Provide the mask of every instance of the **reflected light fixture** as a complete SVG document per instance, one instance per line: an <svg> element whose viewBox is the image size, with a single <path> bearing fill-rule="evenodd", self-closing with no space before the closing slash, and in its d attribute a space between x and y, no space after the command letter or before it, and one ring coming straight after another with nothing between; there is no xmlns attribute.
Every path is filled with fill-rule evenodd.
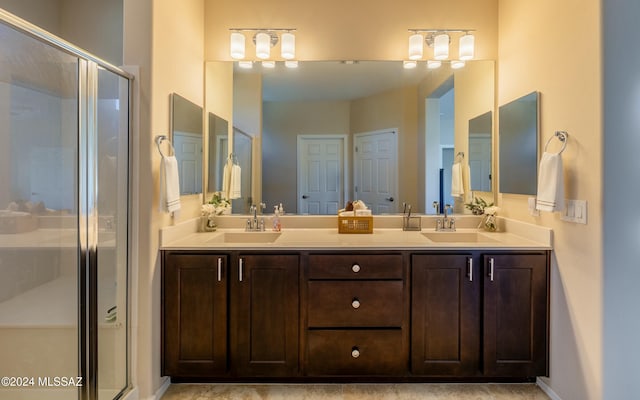
<svg viewBox="0 0 640 400"><path fill-rule="evenodd" d="M434 41L434 58L437 60L444 60L448 58L449 54L449 45L450 39L448 34L444 33L440 33L435 36Z"/></svg>
<svg viewBox="0 0 640 400"><path fill-rule="evenodd" d="M407 60L403 61L403 68L406 69L413 69L417 67L417 61L415 60Z"/></svg>
<svg viewBox="0 0 640 400"><path fill-rule="evenodd" d="M241 68L246 69L251 69L253 66L253 61L243 60L242 60L238 62L238 66Z"/></svg>
<svg viewBox="0 0 640 400"><path fill-rule="evenodd" d="M420 60L423 56L423 47L424 37L420 33L415 33L409 37L409 60Z"/></svg>
<svg viewBox="0 0 640 400"><path fill-rule="evenodd" d="M265 60L263 61L262 62L262 67L265 68L271 68L269 69L275 68L275 61L271 60Z"/></svg>
<svg viewBox="0 0 640 400"><path fill-rule="evenodd" d="M298 61L296 60L286 60L285 63L285 67L290 68L298 68Z"/></svg>
<svg viewBox="0 0 640 400"><path fill-rule="evenodd" d="M460 37L459 42L459 59L464 61L465 60L470 60L474 58L474 45L475 39L473 35L468 33L466 33Z"/></svg>
<svg viewBox="0 0 640 400"><path fill-rule="evenodd" d="M232 32L230 38L230 54L233 59L243 59L245 56L245 36L240 32Z"/></svg>
<svg viewBox="0 0 640 400"><path fill-rule="evenodd" d="M295 58L295 35L290 32L284 32L281 37L281 55L283 59L288 60Z"/></svg>
<svg viewBox="0 0 640 400"><path fill-rule="evenodd" d="M465 65L465 61L459 60L452 60L451 63L451 68L454 69L459 69L464 67Z"/></svg>
<svg viewBox="0 0 640 400"><path fill-rule="evenodd" d="M441 67L442 63L440 60L428 60L427 63L427 68L430 69L436 69Z"/></svg>

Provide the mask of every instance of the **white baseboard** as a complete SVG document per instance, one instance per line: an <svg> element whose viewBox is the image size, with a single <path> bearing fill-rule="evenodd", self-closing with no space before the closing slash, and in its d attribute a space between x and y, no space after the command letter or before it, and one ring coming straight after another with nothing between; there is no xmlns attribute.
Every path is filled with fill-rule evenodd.
<svg viewBox="0 0 640 400"><path fill-rule="evenodd" d="M171 381L169 377L163 377L163 381L161 385L158 389L154 394L154 395L149 397L147 400L160 400L169 387L171 383Z"/></svg>
<svg viewBox="0 0 640 400"><path fill-rule="evenodd" d="M139 400L139 394L138 389L139 388L135 387L125 394L121 400Z"/></svg>
<svg viewBox="0 0 640 400"><path fill-rule="evenodd" d="M562 400L551 388L551 387L546 384L539 376L536 380L536 382L537 386L541 388L541 390L551 398L551 400Z"/></svg>

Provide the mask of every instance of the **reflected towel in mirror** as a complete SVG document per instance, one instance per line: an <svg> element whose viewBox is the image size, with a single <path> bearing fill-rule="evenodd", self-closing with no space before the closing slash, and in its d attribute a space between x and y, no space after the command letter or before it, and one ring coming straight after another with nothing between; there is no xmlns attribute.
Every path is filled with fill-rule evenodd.
<svg viewBox="0 0 640 400"><path fill-rule="evenodd" d="M160 211L172 213L180 209L180 191L179 178L178 163L175 156L167 156L161 158L160 175Z"/></svg>

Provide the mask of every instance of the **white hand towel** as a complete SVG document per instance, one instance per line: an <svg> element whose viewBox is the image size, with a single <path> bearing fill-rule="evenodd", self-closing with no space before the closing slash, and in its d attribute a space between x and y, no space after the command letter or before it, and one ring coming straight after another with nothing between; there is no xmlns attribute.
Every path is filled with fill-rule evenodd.
<svg viewBox="0 0 640 400"><path fill-rule="evenodd" d="M241 197L241 167L238 165L233 165L231 169L230 188L230 192L229 199L237 199Z"/></svg>
<svg viewBox="0 0 640 400"><path fill-rule="evenodd" d="M451 192L451 197L460 197L464 195L464 192L462 167L460 163L453 163L451 171L452 175Z"/></svg>
<svg viewBox="0 0 640 400"><path fill-rule="evenodd" d="M470 168L468 164L464 163L461 168L462 168L463 193L461 197L464 203L470 203L472 200L472 192L470 186Z"/></svg>
<svg viewBox="0 0 640 400"><path fill-rule="evenodd" d="M541 158L539 168L536 207L537 210L546 211L562 211L564 208L564 191L563 168L562 159L560 154L553 154L544 152Z"/></svg>
<svg viewBox="0 0 640 400"><path fill-rule="evenodd" d="M180 209L180 190L178 164L177 160L175 156L162 157L160 169L160 207L161 211L167 212L171 213Z"/></svg>
<svg viewBox="0 0 640 400"><path fill-rule="evenodd" d="M221 191L222 192L222 196L226 199L230 199L231 180L231 176L232 164L229 160L225 165L223 171L223 179Z"/></svg>

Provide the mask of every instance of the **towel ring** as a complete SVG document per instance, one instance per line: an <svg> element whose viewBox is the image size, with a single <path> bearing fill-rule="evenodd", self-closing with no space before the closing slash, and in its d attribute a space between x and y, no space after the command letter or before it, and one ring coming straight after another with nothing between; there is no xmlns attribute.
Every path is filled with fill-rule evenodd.
<svg viewBox="0 0 640 400"><path fill-rule="evenodd" d="M565 149L567 144L569 134L565 131L556 131L553 136L548 139L545 145L544 151L546 152L548 146L552 140L553 139L557 137L563 144L562 143L562 147L560 150L557 154L561 154Z"/></svg>
<svg viewBox="0 0 640 400"><path fill-rule="evenodd" d="M172 154L176 155L175 154L175 150L173 146L167 137L168 136L163 135L159 135L155 137L155 142L159 152L163 158L165 157L164 153L162 151L161 146L160 146L162 142L166 140L169 144Z"/></svg>

